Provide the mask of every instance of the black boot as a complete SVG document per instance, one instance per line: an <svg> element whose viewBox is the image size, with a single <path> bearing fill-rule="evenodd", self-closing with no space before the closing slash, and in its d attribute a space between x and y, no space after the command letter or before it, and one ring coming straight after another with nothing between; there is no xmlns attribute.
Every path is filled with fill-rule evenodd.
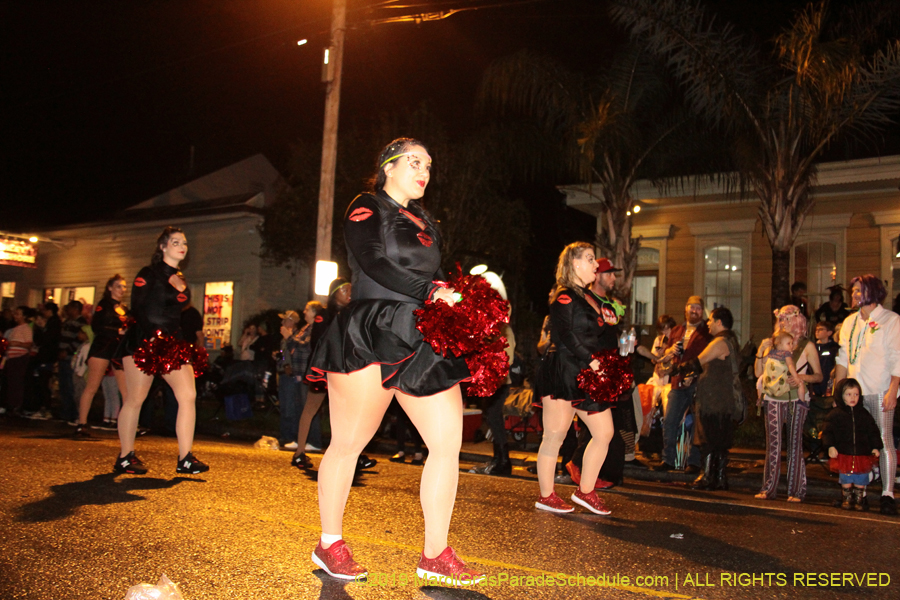
<svg viewBox="0 0 900 600"><path fill-rule="evenodd" d="M486 463L473 468L470 472L491 475L510 475L512 471L512 467L508 452L508 448L504 446L499 446L495 443L494 448L494 456L492 460Z"/></svg>
<svg viewBox="0 0 900 600"><path fill-rule="evenodd" d="M844 510L851 510L854 502L854 496L852 488L842 488L842 499L841 508Z"/></svg>
<svg viewBox="0 0 900 600"><path fill-rule="evenodd" d="M715 484L712 489L728 491L729 487L726 470L728 465L729 460L728 450L716 452L715 477Z"/></svg>
<svg viewBox="0 0 900 600"><path fill-rule="evenodd" d="M712 466L713 458L713 453L708 453L701 456L701 464L702 468L700 476L691 484L692 489L703 490L711 489L712 485L713 470Z"/></svg>
<svg viewBox="0 0 900 600"><path fill-rule="evenodd" d="M868 503L865 494L865 487L854 487L852 491L853 491L853 499L854 509L857 511L868 511Z"/></svg>

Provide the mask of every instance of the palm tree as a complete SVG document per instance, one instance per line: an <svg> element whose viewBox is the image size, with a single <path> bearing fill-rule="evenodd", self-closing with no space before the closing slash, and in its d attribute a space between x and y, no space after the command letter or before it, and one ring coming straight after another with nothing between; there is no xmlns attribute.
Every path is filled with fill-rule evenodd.
<svg viewBox="0 0 900 600"><path fill-rule="evenodd" d="M588 184L588 193L600 200L602 228L596 241L599 252L625 271L616 284L616 295L625 302L630 298L640 241L632 237L630 214L635 204L630 189L638 179L657 175L666 163L665 144L686 121L684 117L666 109L674 105L660 69L650 58L635 47L629 47L592 79L570 71L548 58L528 52L521 52L497 61L490 66L483 79L480 94L481 105L501 116L509 126L507 156L513 157L526 175L573 177Z"/></svg>
<svg viewBox="0 0 900 600"><path fill-rule="evenodd" d="M790 251L814 202L809 190L815 181L816 162L841 133L854 134L865 141L874 141L900 107L900 43L894 41L877 50L869 50L870 35L876 29L871 18L842 19L844 30L830 24L827 2L811 4L797 14L790 26L773 40L771 53L736 32L731 25L719 23L700 4L681 0L613 0L612 16L649 50L666 61L673 75L683 86L689 107L725 133L731 143L739 187L753 191L760 200L759 216L773 252L772 305L774 309L789 302ZM858 35L844 34L850 21Z"/></svg>

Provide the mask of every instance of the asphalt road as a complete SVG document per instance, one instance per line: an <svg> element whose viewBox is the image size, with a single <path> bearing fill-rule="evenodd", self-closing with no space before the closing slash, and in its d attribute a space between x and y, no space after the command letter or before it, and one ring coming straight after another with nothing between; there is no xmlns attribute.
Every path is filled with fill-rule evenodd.
<svg viewBox="0 0 900 600"><path fill-rule="evenodd" d="M112 475L111 467L119 446L112 431L92 440L75 441L62 436L68 430L61 424L0 422L0 598L38 600L123 599L130 585L156 582L162 573L178 583L185 600L345 598L494 598L897 598L900 582L898 539L900 519L841 511L830 507L758 501L744 493L706 494L650 483L630 484L604 495L614 514L605 518L579 511L563 517L533 509L537 484L529 477L498 478L461 473L450 543L465 560L494 579L474 589L420 586L414 576L423 528L418 501L419 467L393 464L380 455L377 467L363 474L352 491L345 521L345 538L371 575L367 583L332 581L308 559L319 534L314 476L289 467L290 453L255 449L246 443L198 440L194 452L213 468L201 477L175 475L176 441L150 436L138 440L138 453L152 469L147 476ZM606 586L590 586L579 577L607 577ZM567 497L574 488L558 485L559 495Z"/></svg>

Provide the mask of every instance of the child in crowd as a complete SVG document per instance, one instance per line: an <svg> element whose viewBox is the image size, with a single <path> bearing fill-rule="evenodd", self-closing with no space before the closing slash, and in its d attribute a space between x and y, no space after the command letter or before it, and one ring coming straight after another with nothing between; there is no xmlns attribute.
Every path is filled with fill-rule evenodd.
<svg viewBox="0 0 900 600"><path fill-rule="evenodd" d="M830 468L839 472L839 479L842 489L841 509L848 510L854 508L860 512L868 509L865 491L873 465L877 463L883 444L879 430L874 419L861 403L861 386L855 379L850 378L840 381L834 394L837 405L827 416L822 439L830 458Z"/></svg>
<svg viewBox="0 0 900 600"><path fill-rule="evenodd" d="M823 381L810 385L810 390L813 395L817 397L826 397L832 389L833 383L833 372L836 362L837 355L840 348L839 344L832 339L834 334L835 326L829 321L821 321L816 324L815 331L816 347L823 375Z"/></svg>
<svg viewBox="0 0 900 600"><path fill-rule="evenodd" d="M763 399L786 401L806 398L807 393L805 383L800 380L792 354L794 347L794 339L793 335L783 330L779 330L773 335L771 348L764 358L762 383L758 405L761 405ZM792 375L799 383L799 387L791 388L788 380Z"/></svg>

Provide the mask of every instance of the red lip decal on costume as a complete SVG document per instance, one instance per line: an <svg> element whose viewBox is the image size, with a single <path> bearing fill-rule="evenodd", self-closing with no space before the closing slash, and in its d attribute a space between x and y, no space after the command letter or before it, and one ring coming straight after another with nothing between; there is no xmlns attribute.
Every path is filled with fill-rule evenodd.
<svg viewBox="0 0 900 600"><path fill-rule="evenodd" d="M314 318L314 322L318 323L322 323L324 320L322 316L317 316Z"/></svg>
<svg viewBox="0 0 900 600"><path fill-rule="evenodd" d="M140 277L136 278L134 282L134 286L141 287L143 287L147 283L145 279L144 279Z"/></svg>
<svg viewBox="0 0 900 600"><path fill-rule="evenodd" d="M359 207L352 212L349 216L348 219L355 222L363 221L369 218L373 213L373 211L365 207Z"/></svg>
<svg viewBox="0 0 900 600"><path fill-rule="evenodd" d="M412 221L423 231L426 227L425 222L411 213L403 209L399 209L399 212L408 218Z"/></svg>
<svg viewBox="0 0 900 600"><path fill-rule="evenodd" d="M605 323L612 324L618 323L618 317L614 311L605 306L601 308L602 319ZM604 323L599 323L602 325Z"/></svg>
<svg viewBox="0 0 900 600"><path fill-rule="evenodd" d="M188 298L184 293L180 293L177 297L177 300L182 303L187 301L189 299Z"/></svg>
<svg viewBox="0 0 900 600"><path fill-rule="evenodd" d="M560 295L557 299L557 301L561 304L566 305L572 302L571 298L567 295Z"/></svg>
<svg viewBox="0 0 900 600"><path fill-rule="evenodd" d="M98 305L95 308L95 313L103 310L102 306Z"/></svg>
<svg viewBox="0 0 900 600"><path fill-rule="evenodd" d="M418 233L417 236L420 242L426 247L432 246L433 242L431 237L425 233Z"/></svg>

